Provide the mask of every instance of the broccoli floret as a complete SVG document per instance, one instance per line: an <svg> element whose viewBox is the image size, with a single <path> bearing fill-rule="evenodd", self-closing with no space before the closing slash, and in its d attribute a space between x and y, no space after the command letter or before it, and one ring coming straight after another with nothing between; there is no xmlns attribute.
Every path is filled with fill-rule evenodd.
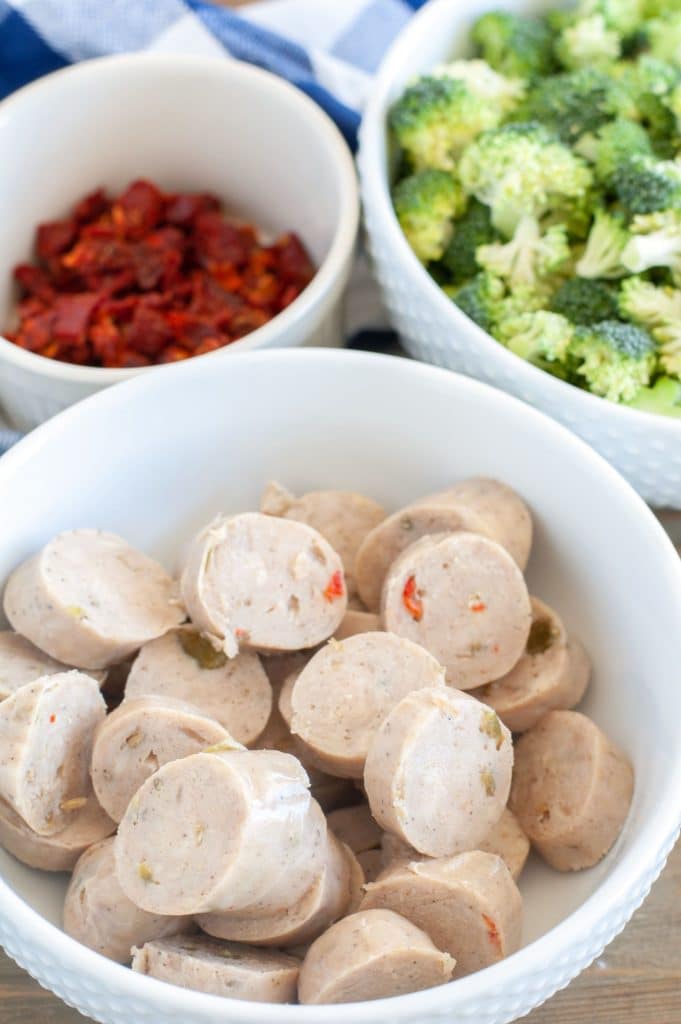
<svg viewBox="0 0 681 1024"><path fill-rule="evenodd" d="M526 216L520 222L511 240L506 243L497 242L480 246L476 255L477 261L482 269L504 280L511 290L524 287L530 289L535 288L539 280L559 270L571 257L566 228L560 224L550 227L543 235L538 222L534 217Z"/></svg>
<svg viewBox="0 0 681 1024"><path fill-rule="evenodd" d="M506 77L493 69L483 59L455 61L436 67L432 74L438 77L448 77L462 81L473 95L486 102L496 104L504 115L513 109L526 93L526 83L522 79Z"/></svg>
<svg viewBox="0 0 681 1024"><path fill-rule="evenodd" d="M619 84L599 68L586 68L554 75L536 83L514 112L513 119L520 121L538 121L561 138L564 143L572 144L584 134L596 132L606 122L619 115L626 116L632 104L626 92Z"/></svg>
<svg viewBox="0 0 681 1024"><path fill-rule="evenodd" d="M607 27L617 32L620 36L624 37L636 31L643 17L642 5L641 0L581 0L577 9L577 15L582 18L598 14L603 17Z"/></svg>
<svg viewBox="0 0 681 1024"><path fill-rule="evenodd" d="M646 25L646 31L650 51L653 56L681 67L681 11L671 11L662 17L648 21Z"/></svg>
<svg viewBox="0 0 681 1024"><path fill-rule="evenodd" d="M681 417L681 381L667 376L661 376L651 388L641 388L632 399L624 404L630 407L645 412L674 417Z"/></svg>
<svg viewBox="0 0 681 1024"><path fill-rule="evenodd" d="M624 280L620 287L618 305L621 316L651 330L668 322L681 322L681 290L659 286L634 275Z"/></svg>
<svg viewBox="0 0 681 1024"><path fill-rule="evenodd" d="M561 315L577 325L587 325L607 320L617 319L619 314L616 294L611 287L601 281L576 277L568 280L557 290L552 299L550 307L552 311Z"/></svg>
<svg viewBox="0 0 681 1024"><path fill-rule="evenodd" d="M573 70L584 67L606 65L619 58L621 51L621 43L619 34L607 26L605 19L602 14L595 14L581 19L563 29L555 44L556 56L565 69Z"/></svg>
<svg viewBox="0 0 681 1024"><path fill-rule="evenodd" d="M550 73L554 67L553 38L551 28L540 19L501 11L494 11L482 15L474 24L470 37L479 55L483 57L492 68L510 77L530 79Z"/></svg>
<svg viewBox="0 0 681 1024"><path fill-rule="evenodd" d="M576 272L579 277L590 279L616 279L626 275L627 270L622 263L622 255L630 237L628 232L621 219L602 209L596 212L583 255L576 265Z"/></svg>
<svg viewBox="0 0 681 1024"><path fill-rule="evenodd" d="M562 362L565 358L573 336L574 328L566 318L556 313L543 310L527 312L504 319L497 326L495 336L510 350L525 360L541 365L547 363Z"/></svg>
<svg viewBox="0 0 681 1024"><path fill-rule="evenodd" d="M449 240L453 229L453 219L465 209L466 197L460 185L450 173L436 170L423 170L405 178L396 185L393 191L393 201L397 217L408 241L418 258L423 262L440 259Z"/></svg>
<svg viewBox="0 0 681 1024"><path fill-rule="evenodd" d="M540 217L558 205L562 210L572 203L583 202L592 184L592 174L585 162L557 141L542 125L533 124L510 124L485 132L465 150L459 165L459 174L465 190L492 209L492 221L495 227L508 237L513 234L523 216Z"/></svg>
<svg viewBox="0 0 681 1024"><path fill-rule="evenodd" d="M448 272L454 284L461 284L476 274L479 268L476 259L476 252L479 246L496 241L498 235L491 223L490 210L473 198L464 214L455 224L455 230L442 258L442 263Z"/></svg>
<svg viewBox="0 0 681 1024"><path fill-rule="evenodd" d="M577 148L580 153L588 158L594 165L597 179L606 186L610 185L616 172L635 154L652 156L653 152L649 136L643 127L634 121L620 118L608 123L600 128L596 135L581 139Z"/></svg>
<svg viewBox="0 0 681 1024"><path fill-rule="evenodd" d="M390 111L390 125L400 146L407 154L415 169L433 168L452 171L464 147L482 131L498 125L504 113L499 105L473 95L462 81L449 77L424 76L409 87Z"/></svg>
<svg viewBox="0 0 681 1024"><path fill-rule="evenodd" d="M666 267L670 269L675 284L681 284L681 210L670 210L634 218L631 227L632 235L622 254L622 263L631 273L638 274L655 267Z"/></svg>
<svg viewBox="0 0 681 1024"><path fill-rule="evenodd" d="M460 288L445 289L449 296L463 312L485 330L491 332L500 310L499 304L504 295L504 286L502 282L487 273L480 273Z"/></svg>
<svg viewBox="0 0 681 1024"><path fill-rule="evenodd" d="M594 393L615 402L632 400L641 387L648 386L656 363L655 342L643 328L616 320L607 320L590 326L577 326L569 348L568 356L575 366L577 373L584 378L589 389Z"/></svg>
<svg viewBox="0 0 681 1024"><path fill-rule="evenodd" d="M639 278L633 277L622 283L619 303L622 314L633 321L649 329L658 346L660 363L667 372L675 376L681 376L681 291L670 287L658 287Z"/></svg>
<svg viewBox="0 0 681 1024"><path fill-rule="evenodd" d="M656 154L660 157L666 158L673 155L675 144L676 122L674 114L669 107L668 98L679 83L681 73L677 67L644 53L635 63L622 64L619 76L620 85L630 98L633 108L627 115L643 124L649 134Z"/></svg>
<svg viewBox="0 0 681 1024"><path fill-rule="evenodd" d="M612 176L612 186L622 206L630 215L647 214L675 208L681 208L681 166L671 161L662 161L646 155L634 155L615 170Z"/></svg>

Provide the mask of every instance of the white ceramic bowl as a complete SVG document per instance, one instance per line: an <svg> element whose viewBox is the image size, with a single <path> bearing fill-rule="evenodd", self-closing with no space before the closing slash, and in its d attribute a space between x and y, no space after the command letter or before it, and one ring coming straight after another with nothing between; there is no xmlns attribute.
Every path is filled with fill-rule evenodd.
<svg viewBox="0 0 681 1024"><path fill-rule="evenodd" d="M88 61L46 76L16 93L0 105L0 221L2 228L0 255L0 331L8 325L16 296L11 277L13 265L30 257L36 224L65 215L73 203L100 185L119 192L133 179L146 176L170 191L211 191L224 200L228 209L274 233L295 229L305 241L319 272L297 301L262 328L207 357L214 367L235 354L259 347L342 344L341 303L353 256L358 220L357 184L352 157L337 128L315 103L283 80L257 68L229 59L136 53ZM0 337L0 405L16 427L25 431L72 403L111 384L151 370L120 370L75 366L50 360L23 350Z"/></svg>
<svg viewBox="0 0 681 1024"><path fill-rule="evenodd" d="M408 351L419 359L459 371L496 385L543 410L579 434L615 465L647 501L659 507L681 508L681 420L652 415L607 402L549 375L511 353L468 318L442 292L413 254L397 222L390 199L390 165L387 142L386 114L411 78L455 55L468 55L466 43L470 26L477 16L493 6L523 12L555 6L555 0L502 0L497 4L481 0L432 0L419 11L393 45L380 67L362 123L358 161L367 230L374 264L389 314Z"/></svg>
<svg viewBox="0 0 681 1024"><path fill-rule="evenodd" d="M198 360L141 377L80 404L38 429L0 461L0 585L14 566L61 528L90 525L116 531L172 565L185 539L217 512L255 508L263 484L274 476L293 489L336 487L362 490L393 507L475 472L498 476L517 488L532 506L537 534L529 569L530 588L560 610L569 628L582 637L594 660L595 676L584 709L630 754L636 770L635 796L627 825L613 850L598 867L578 874L561 874L533 861L520 881L526 904L525 948L504 962L442 988L389 1000L348 1006L282 1007L231 1001L166 986L107 961L64 935L58 928L64 881L31 871L0 852L0 942L12 957L68 1002L106 1024L218 1024L389 1024L443 1021L501 1024L528 1012L582 970L621 929L659 874L681 822L681 745L677 737L681 706L678 667L681 661L681 562L652 513L610 466L571 433L527 405L475 381L406 360L360 353L302 349L248 354L233 362Z"/></svg>

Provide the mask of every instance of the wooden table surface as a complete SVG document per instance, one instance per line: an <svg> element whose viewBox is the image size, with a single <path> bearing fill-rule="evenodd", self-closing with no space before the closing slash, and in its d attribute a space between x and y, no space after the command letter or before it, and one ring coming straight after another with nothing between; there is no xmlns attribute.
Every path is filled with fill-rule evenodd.
<svg viewBox="0 0 681 1024"><path fill-rule="evenodd" d="M681 842L673 852L665 870L645 903L622 934L607 948L599 959L567 988L524 1019L529 1024L681 1024ZM74 1024L85 1019L42 988L0 951L0 1024ZM677 545L681 546L681 513L659 516ZM229 6L238 6L251 0L217 0Z"/></svg>

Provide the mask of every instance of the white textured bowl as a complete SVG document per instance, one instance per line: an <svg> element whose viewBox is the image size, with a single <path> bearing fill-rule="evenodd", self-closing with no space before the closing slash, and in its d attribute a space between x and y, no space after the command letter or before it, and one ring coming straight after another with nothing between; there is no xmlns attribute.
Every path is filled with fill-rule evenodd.
<svg viewBox="0 0 681 1024"><path fill-rule="evenodd" d="M290 229L299 232L319 270L308 288L281 314L248 336L207 356L213 367L245 350L268 347L342 344L341 301L353 258L358 219L357 183L351 153L332 121L303 93L269 73L235 60L152 54L133 54L91 60L41 78L0 103L0 220L3 229L0 253L0 331L9 323L16 295L11 276L13 265L30 257L36 224L65 215L73 203L100 185L119 192L134 178L147 177L169 190L214 192L236 214L276 234ZM154 369L108 369L69 365L27 352L0 337L0 405L16 427L25 431L76 401L111 384Z"/></svg>
<svg viewBox="0 0 681 1024"><path fill-rule="evenodd" d="M76 406L37 430L0 461L0 585L14 565L62 528L91 525L114 530L172 565L183 542L216 512L255 508L263 484L274 476L295 490L328 486L363 490L394 508L459 477L479 473L498 476L517 488L532 507L537 532L529 570L530 589L559 609L569 628L582 637L594 660L595 677L584 708L627 752L635 764L636 784L631 814L619 841L601 864L586 872L562 875L535 861L520 881L526 904L525 947L508 960L450 985L390 1000L346 1006L282 1007L231 1001L170 987L112 964L64 935L58 928L64 881L39 875L0 852L0 941L11 956L68 1002L106 1024L218 1024L388 1024L444 1021L501 1024L524 1014L565 984L592 960L626 923L660 872L681 823L680 665L681 661L681 562L654 516L614 470L571 433L527 405L475 381L406 360L360 353L305 350L246 354L232 363L200 360L140 377Z"/></svg>
<svg viewBox="0 0 681 1024"><path fill-rule="evenodd" d="M398 224L391 203L386 114L411 79L454 55L465 55L468 30L477 16L494 6L522 12L555 6L555 1L503 0L496 4L483 0L432 0L419 11L393 45L380 67L362 123L358 161L366 224L373 261L390 317L409 352L419 359L459 371L498 386L556 418L590 443L628 479L646 500L659 507L681 508L681 420L636 411L601 399L549 375L511 353L468 318L442 292L413 254Z"/></svg>

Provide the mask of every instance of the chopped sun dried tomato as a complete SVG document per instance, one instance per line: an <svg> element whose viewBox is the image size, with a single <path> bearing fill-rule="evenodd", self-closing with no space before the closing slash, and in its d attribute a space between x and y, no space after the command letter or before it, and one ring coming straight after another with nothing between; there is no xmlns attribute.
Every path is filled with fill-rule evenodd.
<svg viewBox="0 0 681 1024"><path fill-rule="evenodd" d="M6 335L18 346L49 358L75 363L115 368L177 361L216 350L259 328L296 299L314 275L314 268L298 236L288 233L272 244L263 245L254 226L229 220L221 211L218 199L208 194L165 194L150 181L136 180L115 200L99 189L80 200L67 218L37 226L35 245L38 265L21 264L13 272L22 293L17 308L18 327Z"/></svg>
<svg viewBox="0 0 681 1024"><path fill-rule="evenodd" d="M406 609L414 621L420 621L423 616L423 603L417 589L416 580L414 576L410 576L407 580L403 589L402 600Z"/></svg>
<svg viewBox="0 0 681 1024"><path fill-rule="evenodd" d="M323 593L323 595L327 601L331 602L337 598L341 597L345 594L343 575L339 569L331 576Z"/></svg>

